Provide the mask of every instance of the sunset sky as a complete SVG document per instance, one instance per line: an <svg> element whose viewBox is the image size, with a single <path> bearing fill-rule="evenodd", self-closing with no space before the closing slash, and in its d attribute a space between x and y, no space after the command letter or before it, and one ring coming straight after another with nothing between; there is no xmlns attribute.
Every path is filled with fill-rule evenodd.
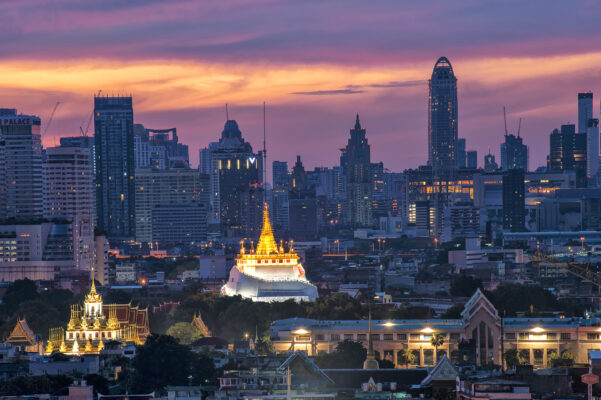
<svg viewBox="0 0 601 400"><path fill-rule="evenodd" d="M503 134L503 105L507 105L509 130L517 129L519 116L523 118L521 133L530 149L530 169L544 164L549 145L548 133L563 123L576 121L577 92L592 90L595 94L594 116L599 117L601 90L601 1L484 1L480 0L434 1L322 1L292 1L104 0L3 0L0 6L0 107L18 108L21 113L39 115L44 125L57 101L61 102L43 143L51 147L59 136L77 135L91 114L94 93L101 89L104 94L133 94L135 121L153 128L177 127L181 140L189 145L193 166L197 165L198 149L219 138L225 119L225 103L229 103L230 117L237 120L244 136L258 150L262 141L262 102L267 101L268 157L291 162L300 153L307 168L339 164L339 148L344 147L358 111L371 146L372 161L382 161L391 170L398 171L425 163L427 156L427 81L438 56L449 57L459 81L459 136L467 139L467 148L478 150L479 166L489 145L497 158Z"/></svg>

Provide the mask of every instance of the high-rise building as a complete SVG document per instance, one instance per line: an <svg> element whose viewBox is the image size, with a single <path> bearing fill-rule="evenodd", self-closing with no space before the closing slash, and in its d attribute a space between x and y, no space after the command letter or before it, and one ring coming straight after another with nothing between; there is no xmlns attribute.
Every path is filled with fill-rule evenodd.
<svg viewBox="0 0 601 400"><path fill-rule="evenodd" d="M600 153L599 119L591 118L588 122L586 134L587 134L587 175L589 186L593 187L597 187L599 183Z"/></svg>
<svg viewBox="0 0 601 400"><path fill-rule="evenodd" d="M515 232L525 231L525 219L526 215L525 198L524 171L520 169L515 169L504 172L502 180L503 216L503 228Z"/></svg>
<svg viewBox="0 0 601 400"><path fill-rule="evenodd" d="M585 92L583 93L578 93L578 133L587 133L588 121L593 118L593 92Z"/></svg>
<svg viewBox="0 0 601 400"><path fill-rule="evenodd" d="M95 163L96 159L95 152L95 140L93 136L76 136L72 137L60 137L60 147L76 147L85 148L89 149L90 155L90 159L93 177L95 177L96 171L96 167Z"/></svg>
<svg viewBox="0 0 601 400"><path fill-rule="evenodd" d="M434 175L445 175L454 170L457 164L458 116L457 85L457 79L454 74L451 64L446 57L440 57L435 64L429 84L428 127L428 165L432 166Z"/></svg>
<svg viewBox="0 0 601 400"><path fill-rule="evenodd" d="M159 205L162 213L182 205L182 210L177 214L181 216L187 212L196 213L208 211L209 197L208 176L200 173L195 169L180 169L160 170L148 168L136 170L135 180L136 206L135 212L136 218L136 241L148 243L158 241L153 235L156 230L152 227L155 220L162 223L167 220L162 216L154 220L154 212ZM194 216L194 221L203 220L206 224L207 215ZM192 207L193 204L202 205L202 210ZM207 227L203 226L198 232L206 231ZM185 225L185 219L180 222ZM195 234L195 238L199 237Z"/></svg>
<svg viewBox="0 0 601 400"><path fill-rule="evenodd" d="M42 149L40 129L41 122L39 117L27 115L17 114L17 109L0 109L0 219L32 220L41 218L43 211L43 186Z"/></svg>
<svg viewBox="0 0 601 400"><path fill-rule="evenodd" d="M467 168L470 169L476 169L478 168L477 157L477 151L475 150L470 150L466 152L466 156Z"/></svg>
<svg viewBox="0 0 601 400"><path fill-rule="evenodd" d="M94 116L96 159L96 199L97 225L100 231L105 231L111 238L132 238L135 234L135 167L133 121L133 106L131 97L94 97Z"/></svg>
<svg viewBox="0 0 601 400"><path fill-rule="evenodd" d="M43 192L44 218L51 221L68 221L71 225L71 233L73 253L77 269L90 269L93 263L95 247L94 240L94 217L95 209L94 188L89 148L78 147L54 147L46 149L46 160L44 164L44 188Z"/></svg>
<svg viewBox="0 0 601 400"><path fill-rule="evenodd" d="M273 161L272 166L273 185L272 192L273 225L281 232L287 232L288 228L289 206L288 202L289 178L287 162L281 161Z"/></svg>
<svg viewBox="0 0 601 400"><path fill-rule="evenodd" d="M524 145L521 137L510 134L505 134L505 142L501 144L500 152L501 156L501 170L506 171L512 169L523 169L526 173L528 170L528 147Z"/></svg>
<svg viewBox="0 0 601 400"><path fill-rule="evenodd" d="M346 204L344 213L346 223L352 226L369 226L372 224L371 205L371 196L372 188L371 175L370 148L366 136L366 130L361 127L359 116L357 113L355 127L350 130L350 136L346 148L342 150L341 163L346 183Z"/></svg>
<svg viewBox="0 0 601 400"><path fill-rule="evenodd" d="M176 128L164 129L154 129L146 128L141 124L134 124L134 139L136 168L146 168L150 167L162 170L172 168L185 168L189 167L189 157L188 146L179 142Z"/></svg>
<svg viewBox="0 0 601 400"><path fill-rule="evenodd" d="M457 167L460 168L465 168L466 166L466 139L464 138L459 138L458 137L456 149L457 148L456 152L457 158Z"/></svg>
<svg viewBox="0 0 601 400"><path fill-rule="evenodd" d="M561 130L554 129L550 136L550 154L549 167L550 171L557 171L572 170L576 171L577 177L577 187L585 187L587 182L587 159L586 161L587 151L586 147L587 141L587 133L576 133L574 124L561 125Z"/></svg>
<svg viewBox="0 0 601 400"><path fill-rule="evenodd" d="M262 152L253 153L252 146L242 138L242 134L235 120L228 120L225 124L220 140L199 151L200 160L199 171L209 173L211 196L211 207L210 222L219 224L221 234L226 237L242 237L245 231L242 222L242 217L241 198L242 192L262 184L262 175L263 167Z"/></svg>

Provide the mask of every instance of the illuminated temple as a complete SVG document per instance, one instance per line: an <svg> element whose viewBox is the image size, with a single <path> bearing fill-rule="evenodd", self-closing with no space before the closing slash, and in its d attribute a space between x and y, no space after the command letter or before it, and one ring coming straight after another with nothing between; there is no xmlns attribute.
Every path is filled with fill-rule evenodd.
<svg viewBox="0 0 601 400"><path fill-rule="evenodd" d="M281 241L279 248L276 243L271 226L267 204L265 204L263 215L263 225L259 241L255 250L251 244L250 252L246 253L243 242L235 266L231 269L228 282L222 288L222 294L230 296L240 295L253 301L272 302L293 299L297 301L314 301L317 297L317 288L307 280L303 266L299 261L299 257L290 245L286 252Z"/></svg>
<svg viewBox="0 0 601 400"><path fill-rule="evenodd" d="M97 354L105 348L105 343L111 342L143 344L149 333L148 310L134 307L129 304L118 304L104 305L101 296L96 290L93 280L91 288L85 299L83 309L78 305L72 305L70 319L66 331L63 327L51 329L46 349L46 353L58 352L71 355Z"/></svg>

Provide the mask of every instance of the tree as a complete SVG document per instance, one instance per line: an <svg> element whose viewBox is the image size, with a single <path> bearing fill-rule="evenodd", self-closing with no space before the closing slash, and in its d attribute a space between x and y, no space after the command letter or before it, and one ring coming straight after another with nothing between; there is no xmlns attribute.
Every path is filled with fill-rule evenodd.
<svg viewBox="0 0 601 400"><path fill-rule="evenodd" d="M166 334L175 338L181 344L189 344L202 337L201 332L197 329L190 323L186 322L178 322L173 325L167 330Z"/></svg>
<svg viewBox="0 0 601 400"><path fill-rule="evenodd" d="M505 363L509 369L513 369L520 365L524 364L526 362L525 361L521 353L516 349L508 349L504 354Z"/></svg>
<svg viewBox="0 0 601 400"><path fill-rule="evenodd" d="M482 280L462 274L454 277L451 282L451 286L450 290L451 296L471 297L477 289L482 289Z"/></svg>
<svg viewBox="0 0 601 400"><path fill-rule="evenodd" d="M338 343L335 351L331 353L318 356L316 359L317 364L322 368L361 368L367 356L367 350L364 348L362 343L349 340L345 340Z"/></svg>
<svg viewBox="0 0 601 400"><path fill-rule="evenodd" d="M436 359L438 356L438 347L443 346L445 342L445 336L442 334L438 333L431 335L431 343L435 348L435 353Z"/></svg>
<svg viewBox="0 0 601 400"><path fill-rule="evenodd" d="M40 295L37 291L37 287L34 282L26 278L23 280L16 280L7 288L6 292L2 298L2 309L6 315L11 315L18 310L20 304L24 302L38 299Z"/></svg>
<svg viewBox="0 0 601 400"><path fill-rule="evenodd" d="M379 368L382 369L390 369L395 368L395 366L393 362L387 359L380 359L378 360Z"/></svg>
<svg viewBox="0 0 601 400"><path fill-rule="evenodd" d="M415 362L415 355L408 349L402 349L397 355L397 359L399 364L403 364L408 368L410 363L411 364Z"/></svg>
<svg viewBox="0 0 601 400"><path fill-rule="evenodd" d="M573 365L574 363L575 358L574 354L570 351L569 350L565 350L560 353L562 354L558 356L557 353L553 353L555 357L554 358L552 362L552 366L557 367L569 367Z"/></svg>
<svg viewBox="0 0 601 400"><path fill-rule="evenodd" d="M174 386L191 384L213 380L215 373L213 363L206 355L196 355L186 346L179 343L170 335L150 335L143 346L138 347L136 355L132 360L133 374L131 378L132 384L131 391L137 392L162 391L165 386L170 385Z"/></svg>
<svg viewBox="0 0 601 400"><path fill-rule="evenodd" d="M457 319L461 318L461 313L464 309L465 306L462 304L456 304L451 307L444 312L440 317L440 318L445 319Z"/></svg>

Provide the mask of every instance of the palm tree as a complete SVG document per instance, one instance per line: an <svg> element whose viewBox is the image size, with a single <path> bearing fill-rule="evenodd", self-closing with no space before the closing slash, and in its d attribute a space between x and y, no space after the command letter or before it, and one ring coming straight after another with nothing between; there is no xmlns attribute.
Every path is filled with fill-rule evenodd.
<svg viewBox="0 0 601 400"><path fill-rule="evenodd" d="M409 364L413 363L415 360L415 355L408 349L404 349L399 352L397 356L399 365L400 364L405 364L407 369L408 367L409 369Z"/></svg>
<svg viewBox="0 0 601 400"><path fill-rule="evenodd" d="M443 346L445 342L445 337L442 333L437 333L432 335L431 340L431 345L435 347L435 358L437 362L438 360L438 347Z"/></svg>

